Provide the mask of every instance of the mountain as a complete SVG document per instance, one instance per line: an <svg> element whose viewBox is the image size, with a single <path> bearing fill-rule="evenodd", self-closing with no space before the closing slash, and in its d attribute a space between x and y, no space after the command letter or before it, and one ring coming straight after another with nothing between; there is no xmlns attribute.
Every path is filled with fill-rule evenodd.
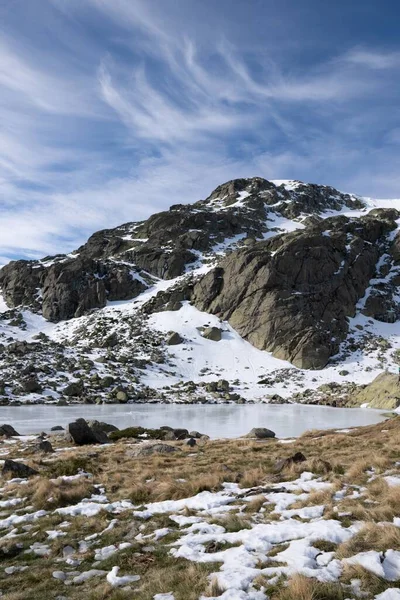
<svg viewBox="0 0 400 600"><path fill-rule="evenodd" d="M368 383L391 361L400 345L400 232L400 201L365 199L321 185L253 178L232 180L216 188L207 199L188 205L178 204L145 220L98 232L74 252L33 261L13 261L0 270L0 286L3 300L0 306L0 396L4 401L62 401L76 398L87 402L172 400L187 401L262 399L280 401L301 391L303 400L310 401L310 391L324 384Z"/></svg>

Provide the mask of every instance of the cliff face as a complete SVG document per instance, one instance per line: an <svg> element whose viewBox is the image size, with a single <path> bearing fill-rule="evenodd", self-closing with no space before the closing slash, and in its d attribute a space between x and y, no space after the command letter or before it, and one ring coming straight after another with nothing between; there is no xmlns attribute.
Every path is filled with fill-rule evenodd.
<svg viewBox="0 0 400 600"><path fill-rule="evenodd" d="M364 294L374 273L379 257L385 252L387 234L396 227L390 211L383 211L377 215L364 217L354 221L341 217L332 218L298 231L253 244L248 248L241 249L224 259L218 267L211 271L194 286L192 300L199 309L216 314L227 321L246 339L258 348L271 351L275 357L288 360L298 367L316 369L324 367L332 355L337 353L348 329L347 317L354 316L356 304Z"/></svg>

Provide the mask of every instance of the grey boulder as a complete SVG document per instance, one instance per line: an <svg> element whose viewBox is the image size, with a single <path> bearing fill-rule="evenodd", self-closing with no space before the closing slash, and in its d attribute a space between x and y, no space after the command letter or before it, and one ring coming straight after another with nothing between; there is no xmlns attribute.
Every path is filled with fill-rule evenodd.
<svg viewBox="0 0 400 600"><path fill-rule="evenodd" d="M1 425L0 426L0 436L12 437L13 436L17 436L21 435L10 425L8 424L3 424Z"/></svg>
<svg viewBox="0 0 400 600"><path fill-rule="evenodd" d="M208 327L203 331L202 336L203 338L214 341L220 341L222 338L222 330L216 327Z"/></svg>
<svg viewBox="0 0 400 600"><path fill-rule="evenodd" d="M78 445L99 444L103 444L109 441L107 434L103 431L96 428L91 428L83 417L73 422L68 424L66 436L68 440L73 442Z"/></svg>
<svg viewBox="0 0 400 600"><path fill-rule="evenodd" d="M2 475L10 474L16 477L21 478L26 478L40 474L39 472L26 464L11 460L12 459L6 459L4 463L2 471Z"/></svg>
<svg viewBox="0 0 400 600"><path fill-rule="evenodd" d="M244 437L248 438L265 439L271 438L275 438L275 434L273 431L266 428L254 428Z"/></svg>
<svg viewBox="0 0 400 600"><path fill-rule="evenodd" d="M169 336L166 341L167 345L178 345L182 343L183 342L183 338L181 337L179 333L175 332L171 332Z"/></svg>
<svg viewBox="0 0 400 600"><path fill-rule="evenodd" d="M157 454L167 454L176 452L176 448L170 445L161 443L149 444L145 444L141 445L133 450L129 451L129 456L136 457L147 456L151 456Z"/></svg>

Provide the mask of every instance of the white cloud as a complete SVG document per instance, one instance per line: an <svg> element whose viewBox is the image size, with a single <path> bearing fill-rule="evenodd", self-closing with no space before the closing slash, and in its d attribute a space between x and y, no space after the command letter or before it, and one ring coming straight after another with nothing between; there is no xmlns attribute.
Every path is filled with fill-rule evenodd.
<svg viewBox="0 0 400 600"><path fill-rule="evenodd" d="M86 78L76 71L72 73L66 69L57 71L44 71L39 64L31 64L29 55L23 46L19 51L5 38L4 34L0 34L0 87L2 97L1 103L21 107L21 111L28 110L30 106L44 112L62 115L66 114L92 118L101 116L99 109L101 105L96 99Z"/></svg>
<svg viewBox="0 0 400 600"><path fill-rule="evenodd" d="M344 60L355 65L366 67L371 69L382 70L397 68L400 66L400 52L381 52L369 49L363 49L357 48L352 50L344 56Z"/></svg>
<svg viewBox="0 0 400 600"><path fill-rule="evenodd" d="M52 0L53 5L64 11L60 14L72 22L75 37L66 39L63 26L59 31L62 59L55 46L53 61L45 60L43 51L31 52L22 38L0 38L0 252L3 257L20 253L30 257L75 249L94 230L148 217L152 212L168 208L171 204L195 201L209 194L219 183L236 177L260 175L269 178L296 178L336 185L350 191L389 194L399 186L397 158L383 147L375 153L368 150L370 128L378 139L381 128L386 141L398 140L398 125L392 123L390 110L380 111L381 90L392 83L392 69L398 66L399 54L357 48L309 66L296 65L292 70L256 49L227 41L230 32L214 29L206 43L193 34L194 28L184 28L165 2L130 0ZM90 6L91 23L100 20L102 40L78 36L81 17ZM391 78L383 79L387 70ZM384 176L375 175L380 168Z"/></svg>

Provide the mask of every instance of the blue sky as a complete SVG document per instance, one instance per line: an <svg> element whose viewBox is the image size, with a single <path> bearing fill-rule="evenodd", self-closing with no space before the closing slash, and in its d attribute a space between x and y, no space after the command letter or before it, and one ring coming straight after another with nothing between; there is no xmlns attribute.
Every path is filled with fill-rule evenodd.
<svg viewBox="0 0 400 600"><path fill-rule="evenodd" d="M400 9L396 1L361 0L326 2L319 0L55 0L0 0L0 264L14 257L34 258L74 249L96 230L143 218L178 202L191 202L207 196L219 184L231 178L256 175L274 179L297 179L333 185L343 190L376 197L400 197L400 47L398 29Z"/></svg>

